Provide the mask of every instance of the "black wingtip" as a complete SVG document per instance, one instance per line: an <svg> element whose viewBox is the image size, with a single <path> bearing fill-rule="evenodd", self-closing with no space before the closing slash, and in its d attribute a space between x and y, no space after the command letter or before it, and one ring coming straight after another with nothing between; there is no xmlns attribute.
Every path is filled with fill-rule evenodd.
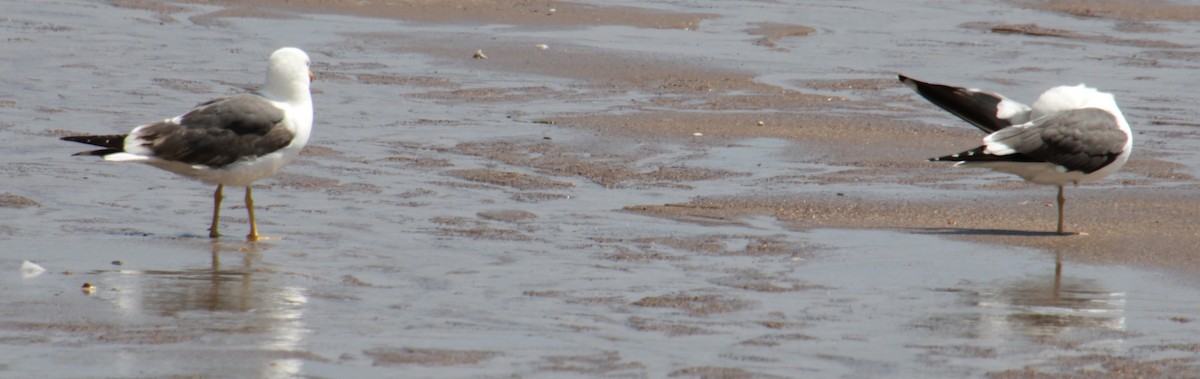
<svg viewBox="0 0 1200 379"><path fill-rule="evenodd" d="M974 149L963 152L932 158L931 157L930 161L948 161L959 162L969 160L976 156L975 151L979 149Z"/></svg>
<svg viewBox="0 0 1200 379"><path fill-rule="evenodd" d="M127 135L121 134L119 135L82 135L61 137L60 140L80 143L112 149L118 150L118 152L123 148L125 139Z"/></svg>
<svg viewBox="0 0 1200 379"><path fill-rule="evenodd" d="M902 74L897 75L899 81L907 87L916 92L925 96L919 86L927 86L928 84L911 78Z"/></svg>
<svg viewBox="0 0 1200 379"><path fill-rule="evenodd" d="M74 156L105 156L122 152L121 150L113 149L100 149L98 150L94 150L79 152L71 155Z"/></svg>

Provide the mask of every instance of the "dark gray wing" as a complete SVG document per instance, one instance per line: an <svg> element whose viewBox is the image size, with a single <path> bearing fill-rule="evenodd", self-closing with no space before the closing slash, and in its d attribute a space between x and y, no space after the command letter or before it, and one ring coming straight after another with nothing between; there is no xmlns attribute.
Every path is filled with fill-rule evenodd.
<svg viewBox="0 0 1200 379"><path fill-rule="evenodd" d="M218 167L230 164L242 159L263 156L287 146L295 136L282 125L284 112L265 98L251 94L240 94L215 99L201 104L196 108L183 116L179 124L168 121L147 125L139 130L134 136L158 158L186 163Z"/></svg>
<svg viewBox="0 0 1200 379"><path fill-rule="evenodd" d="M968 122L987 133L992 133L1013 125L1013 120L998 117L1001 104L1007 98L995 93L924 82L901 75L897 76L901 82L930 102ZM1021 123L1026 120L1016 120Z"/></svg>
<svg viewBox="0 0 1200 379"><path fill-rule="evenodd" d="M1094 172L1114 161L1122 152L1129 137L1121 130L1114 115L1101 109L1087 108L1055 113L1033 121L1034 125L1029 127L1006 129L993 135L991 144L1004 144L1017 152L1004 155L992 155L985 152L989 146L983 146L957 154L936 158L932 160L979 161L1047 162L1062 166L1072 171Z"/></svg>
<svg viewBox="0 0 1200 379"><path fill-rule="evenodd" d="M1014 146L1021 154L1063 166L1068 169L1091 173L1113 162L1123 151L1129 137L1120 128L1114 114L1093 107L1056 113L1048 116L1044 120L1036 122L1037 126L1029 129L1038 130L1037 137L1026 137L1029 142Z"/></svg>
<svg viewBox="0 0 1200 379"><path fill-rule="evenodd" d="M276 107L264 97L253 94L239 94L214 99L200 104L194 109L183 116L181 123L186 129L225 129L239 135L265 135L278 126L284 117L284 111Z"/></svg>

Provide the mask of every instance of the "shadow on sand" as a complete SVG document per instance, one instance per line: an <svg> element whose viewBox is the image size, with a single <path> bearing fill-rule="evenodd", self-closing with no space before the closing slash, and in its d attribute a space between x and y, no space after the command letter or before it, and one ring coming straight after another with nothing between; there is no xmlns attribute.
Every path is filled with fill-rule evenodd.
<svg viewBox="0 0 1200 379"><path fill-rule="evenodd" d="M1053 231L1036 231L1018 230L996 229L977 229L955 228L909 228L904 230L917 234L936 235L991 236L1006 236L1029 237L1062 237L1079 235L1077 233L1071 233L1063 235Z"/></svg>

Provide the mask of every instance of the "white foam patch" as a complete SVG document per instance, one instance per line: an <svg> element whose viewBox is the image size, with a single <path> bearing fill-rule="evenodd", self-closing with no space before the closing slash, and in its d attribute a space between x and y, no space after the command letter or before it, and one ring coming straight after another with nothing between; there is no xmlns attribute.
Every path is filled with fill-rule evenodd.
<svg viewBox="0 0 1200 379"><path fill-rule="evenodd" d="M22 262L21 269L20 268L21 275L23 279L27 279L35 277L40 275L46 271L43 267L37 264L27 260Z"/></svg>

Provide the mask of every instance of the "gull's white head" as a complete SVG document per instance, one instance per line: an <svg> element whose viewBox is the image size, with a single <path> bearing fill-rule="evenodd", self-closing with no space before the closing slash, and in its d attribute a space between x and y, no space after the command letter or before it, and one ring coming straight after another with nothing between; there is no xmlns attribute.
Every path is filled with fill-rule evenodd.
<svg viewBox="0 0 1200 379"><path fill-rule="evenodd" d="M1073 86L1060 86L1049 89L1039 97L1032 107L1032 118L1038 118L1056 112L1079 109L1093 108L1101 109L1113 115L1122 131L1129 137L1125 148L1127 152L1132 145L1132 135L1130 127L1116 103L1114 95L1087 86L1083 84Z"/></svg>
<svg viewBox="0 0 1200 379"><path fill-rule="evenodd" d="M309 85L314 78L310 67L310 59L305 52L297 48L285 47L277 50L270 56L266 83L264 92L278 100L290 102L300 101L310 98Z"/></svg>
<svg viewBox="0 0 1200 379"><path fill-rule="evenodd" d="M1120 111L1117 106L1113 94L1102 92L1082 84L1074 86L1060 86L1052 88L1043 93L1034 103L1032 107L1034 118L1060 111L1089 108L1098 108L1119 115Z"/></svg>

